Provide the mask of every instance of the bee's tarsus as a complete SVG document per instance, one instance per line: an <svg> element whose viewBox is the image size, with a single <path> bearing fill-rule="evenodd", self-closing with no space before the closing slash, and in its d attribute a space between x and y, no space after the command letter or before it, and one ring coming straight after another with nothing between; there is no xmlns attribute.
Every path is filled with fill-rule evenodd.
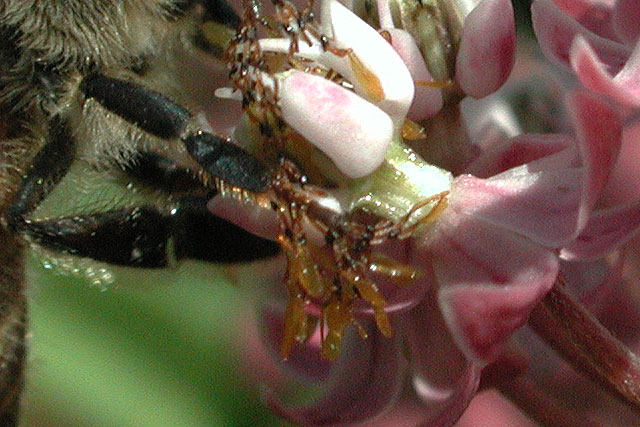
<svg viewBox="0 0 640 427"><path fill-rule="evenodd" d="M203 132L188 135L184 139L187 149L192 156L207 172L231 185L245 189L255 193L263 192L268 188L270 181L270 172L259 161L241 148L218 136Z"/></svg>

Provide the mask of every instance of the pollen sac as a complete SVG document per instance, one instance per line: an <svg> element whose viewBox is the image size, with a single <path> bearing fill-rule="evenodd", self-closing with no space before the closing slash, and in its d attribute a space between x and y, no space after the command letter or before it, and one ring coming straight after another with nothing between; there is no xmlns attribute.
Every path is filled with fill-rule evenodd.
<svg viewBox="0 0 640 427"><path fill-rule="evenodd" d="M282 114L287 123L326 154L342 172L354 179L368 175L382 163L393 136L394 125L391 119L384 111L353 93L332 82L321 77L301 72L293 71L281 81L280 89Z"/></svg>

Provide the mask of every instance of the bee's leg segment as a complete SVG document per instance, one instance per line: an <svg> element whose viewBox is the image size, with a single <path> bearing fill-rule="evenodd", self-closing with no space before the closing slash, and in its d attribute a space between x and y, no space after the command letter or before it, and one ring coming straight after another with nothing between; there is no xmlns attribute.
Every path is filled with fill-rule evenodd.
<svg viewBox="0 0 640 427"><path fill-rule="evenodd" d="M230 28L235 29L239 27L241 23L241 19L227 1L223 0L181 0L176 2L171 7L170 13L177 16L182 16L196 4L200 4L204 10L204 21L212 21L226 26Z"/></svg>
<svg viewBox="0 0 640 427"><path fill-rule="evenodd" d="M242 23L241 19L231 6L224 0L201 0L200 3L202 3L205 9L205 21L210 20L214 21L232 28L237 29Z"/></svg>
<svg viewBox="0 0 640 427"><path fill-rule="evenodd" d="M75 148L67 123L55 118L50 125L49 136L49 141L38 153L15 195L5 212L5 216L8 226L12 231L21 232L27 227L28 223L26 216L33 211L67 172L73 159Z"/></svg>
<svg viewBox="0 0 640 427"><path fill-rule="evenodd" d="M222 180L231 185L255 192L265 191L270 181L269 171L255 158L239 147L222 138L200 130L193 120L190 112L164 95L134 83L109 77L99 74L91 74L82 81L80 88L85 97L94 99L104 107L147 132L163 139L180 139L194 159L211 175Z"/></svg>
<svg viewBox="0 0 640 427"><path fill-rule="evenodd" d="M74 148L66 124L55 119L51 125L51 140L39 153L17 191L14 198L5 211L4 223L0 230L0 302L0 377L0 425L5 426L17 425L17 417L19 409L19 398L23 383L23 369L26 350L25 339L26 303L23 292L24 268L23 264L24 248L23 242L15 232L23 232L28 222L25 218L46 196L49 191L65 174L71 163Z"/></svg>
<svg viewBox="0 0 640 427"><path fill-rule="evenodd" d="M278 252L274 242L260 241L255 237L212 215L206 209L206 199L184 199L176 208L164 213L151 206L118 209L105 212L34 221L30 222L26 231L31 240L46 248L113 264L136 267L157 268L169 266L179 259L188 258L219 262L238 262L261 258L267 254L274 255Z"/></svg>

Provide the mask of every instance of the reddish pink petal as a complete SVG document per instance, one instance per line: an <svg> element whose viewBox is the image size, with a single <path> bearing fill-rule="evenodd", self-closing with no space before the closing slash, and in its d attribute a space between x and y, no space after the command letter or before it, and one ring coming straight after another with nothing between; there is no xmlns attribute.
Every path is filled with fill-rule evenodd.
<svg viewBox="0 0 640 427"><path fill-rule="evenodd" d="M485 152L469 166L466 172L478 177L484 178L499 174L509 169L549 156L564 150L575 143L568 136L562 135L523 134L491 148Z"/></svg>
<svg viewBox="0 0 640 427"><path fill-rule="evenodd" d="M333 364L329 361L321 358L321 345L319 335L312 336L305 345L296 345L293 349L287 360L283 361L280 354L280 347L284 331L284 319L285 315L284 304L269 303L263 306L260 311L260 326L266 351L282 371L290 377L297 379L315 382L320 381L327 381Z"/></svg>
<svg viewBox="0 0 640 427"><path fill-rule="evenodd" d="M496 148L487 152L469 167L472 171L480 170L484 173L497 172L503 168L514 166L522 161L529 161L524 165L515 167L485 180L469 176L460 176L454 181L451 198L464 211L528 237L547 246L558 247L568 243L586 223L589 215L607 182L610 173L615 163L621 140L621 126L617 115L608 104L584 93L575 93L569 99L569 111L575 125L581 161L576 161L573 156L574 148L558 151L569 143L568 137L545 135L528 135L515 138L510 146Z"/></svg>
<svg viewBox="0 0 640 427"><path fill-rule="evenodd" d="M433 81L432 77L427 69L425 61L414 39L408 32L398 29L384 29L391 35L392 45L407 67L414 81ZM443 102L442 91L439 89L416 85L414 98L407 117L413 120L423 120L437 113L442 108Z"/></svg>
<svg viewBox="0 0 640 427"><path fill-rule="evenodd" d="M436 236L427 249L432 252L435 270L441 285L439 292L439 304L456 342L469 358L480 363L489 363L497 357L512 333L525 323L530 312L552 286L558 271L558 260L554 254L532 243L527 239L491 225L472 216L463 214L454 205L444 213Z"/></svg>
<svg viewBox="0 0 640 427"><path fill-rule="evenodd" d="M610 105L598 99L583 92L575 92L568 98L567 107L572 118L579 143L578 147L581 153L584 175L583 192L580 216L586 218L597 202L615 164L622 140L622 127L619 117Z"/></svg>
<svg viewBox="0 0 640 427"><path fill-rule="evenodd" d="M299 425L321 425L348 424L366 420L385 410L398 396L403 382L405 362L401 350L399 338L388 339L381 336L375 327L368 328L369 336L365 341L357 336L348 337L343 344L342 355L334 367L331 380L327 382L327 389L323 396L306 406L286 406L272 390L266 390L264 396L267 402L277 414Z"/></svg>
<svg viewBox="0 0 640 427"><path fill-rule="evenodd" d="M581 35L585 38L597 53L602 62L606 64L611 73L617 73L624 65L630 54L630 50L621 44L599 36L589 31L557 7L552 0L536 0L532 6L532 17L534 30L541 48L546 57L553 62L569 67L569 61L571 46L576 36Z"/></svg>
<svg viewBox="0 0 640 427"><path fill-rule="evenodd" d="M573 43L570 54L570 62L577 76L585 87L608 96L622 104L634 107L640 106L640 43L634 50L622 69L614 75L608 71L595 51L583 37L578 36Z"/></svg>
<svg viewBox="0 0 640 427"><path fill-rule="evenodd" d="M640 122L634 122L626 125L623 131L623 141L616 165L609 178L608 183L601 196L600 204L603 206L612 206L628 204L636 200L640 200L640 162L638 162L640 155Z"/></svg>
<svg viewBox="0 0 640 427"><path fill-rule="evenodd" d="M562 249L561 256L565 259L571 260L578 259L592 259L600 257L631 239L635 234L640 226L640 201L630 205L594 212L586 226L576 240L566 247Z"/></svg>
<svg viewBox="0 0 640 427"><path fill-rule="evenodd" d="M628 44L632 45L636 43L640 35L640 6L637 0L616 0L613 15L613 22L616 33L620 38Z"/></svg>
<svg viewBox="0 0 640 427"><path fill-rule="evenodd" d="M515 58L515 28L513 8L510 0L483 0L467 17L464 24L463 33L456 63L456 80L465 93L475 98L479 98L489 95L499 88L507 78L512 70Z"/></svg>
<svg viewBox="0 0 640 427"><path fill-rule="evenodd" d="M577 21L587 29L603 37L612 39L616 39L616 34L612 26L612 17L614 4L616 0L554 0L555 5L559 7L565 13Z"/></svg>
<svg viewBox="0 0 640 427"><path fill-rule="evenodd" d="M423 404L423 422L432 425L452 425L462 414L475 394L479 383L481 368L466 358L455 344L438 306L435 294L431 291L423 302L412 310L399 317L398 324L405 333L410 355L411 366L414 377L413 381L414 389Z"/></svg>

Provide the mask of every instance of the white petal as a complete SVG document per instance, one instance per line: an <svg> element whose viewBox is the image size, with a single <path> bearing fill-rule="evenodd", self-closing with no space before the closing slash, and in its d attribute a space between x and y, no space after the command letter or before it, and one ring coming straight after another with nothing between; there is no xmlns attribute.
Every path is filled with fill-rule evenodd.
<svg viewBox="0 0 640 427"><path fill-rule="evenodd" d="M321 77L297 71L293 71L284 75L280 83L280 105L283 117L286 122L326 154L342 172L351 177L356 178L368 175L381 164L393 136L394 129L392 120L384 111L348 90Z"/></svg>
<svg viewBox="0 0 640 427"><path fill-rule="evenodd" d="M383 38L371 27L350 11L336 0L328 0L323 7L328 8L328 12L323 11L323 17L330 14L333 37L342 45L348 46L367 69L371 71L379 79L384 96L382 101L376 102L378 106L390 115L396 123L402 124L413 99L414 93L414 85L410 73L400 57L388 42ZM367 92L360 83L352 66L348 77L360 95L367 96Z"/></svg>

